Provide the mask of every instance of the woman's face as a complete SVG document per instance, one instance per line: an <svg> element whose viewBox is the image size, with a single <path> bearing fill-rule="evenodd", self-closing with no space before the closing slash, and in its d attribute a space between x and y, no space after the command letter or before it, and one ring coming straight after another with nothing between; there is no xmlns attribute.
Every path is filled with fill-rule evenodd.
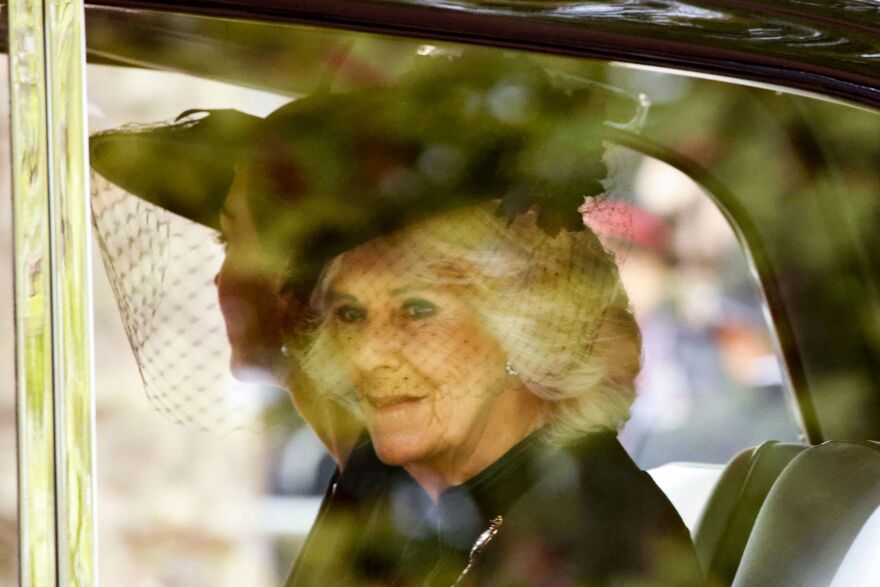
<svg viewBox="0 0 880 587"><path fill-rule="evenodd" d="M235 177L220 217L221 232L226 248L224 261L215 279L219 301L231 349L230 367L235 377L242 380L273 381L280 354L282 322L282 313L277 292L282 271L266 263L247 199L247 172L238 172Z"/></svg>
<svg viewBox="0 0 880 587"><path fill-rule="evenodd" d="M345 255L327 290L325 324L340 353L364 414L377 454L387 464L403 466L428 466L464 480L482 469L536 427L543 402L527 391L520 380L506 372L506 354L484 328L463 296L464 286L426 285L411 277L412 258L406 254L406 242L372 241Z"/></svg>

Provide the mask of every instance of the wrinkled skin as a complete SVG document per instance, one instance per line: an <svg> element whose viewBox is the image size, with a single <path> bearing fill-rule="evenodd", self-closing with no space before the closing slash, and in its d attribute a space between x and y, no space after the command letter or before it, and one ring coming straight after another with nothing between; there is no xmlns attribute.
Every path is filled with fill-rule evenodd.
<svg viewBox="0 0 880 587"><path fill-rule="evenodd" d="M527 390L521 379L506 372L507 357L495 339L487 332L468 302L462 286L419 283L407 270L415 262L407 256L407 239L376 239L346 254L329 288L323 328L329 329L363 412L378 457L387 464L404 467L434 497L450 486L460 484L480 472L543 423L545 402Z"/></svg>

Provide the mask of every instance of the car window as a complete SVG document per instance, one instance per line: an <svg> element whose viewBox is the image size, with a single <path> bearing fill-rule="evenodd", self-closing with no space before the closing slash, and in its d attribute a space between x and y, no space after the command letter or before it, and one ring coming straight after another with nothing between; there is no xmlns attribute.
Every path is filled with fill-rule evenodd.
<svg viewBox="0 0 880 587"><path fill-rule="evenodd" d="M506 304L519 309L498 325L498 317L466 320L446 290L411 296L394 307L374 291L400 289L398 248L363 251L358 267L370 267L368 283L335 256L373 239L349 240L376 227L359 222L374 210L337 189L336 177L355 175L350 184L382 194L415 194L414 205L380 208L407 221L372 237L430 220L412 213L429 201L463 169L513 170L518 185L539 185L543 191L512 191L503 211L512 225L528 221L528 209L546 211L535 223L542 238L565 234L566 221L550 213L567 173L599 182L579 216L616 268L641 336L641 368L629 419L619 440L638 467L649 470L678 460L723 465L739 451L770 439L790 442L856 435L876 425L875 399L862 391L877 374L876 215L877 114L764 89L602 62L480 50L485 64L526 61L568 99L579 92L604 110L593 127L545 109L548 122L519 121L532 112L522 69L475 94L485 71L456 67L475 50L463 46L299 27L133 11L93 10L89 27L89 129L109 145L92 179L96 236L107 274L96 270L97 443L101 541L100 574L108 584L269 585L283 581L307 539L326 491L340 481L331 453L343 437L304 423L318 417L307 402L266 376L268 350L300 363L309 377L327 360L311 338L306 351L255 317L304 287L324 295L315 307L338 346L353 355L384 337L367 332L367 317L385 312L429 354L443 331L431 329L430 320L454 314L456 334L481 323L467 343L476 346L483 331L525 337L505 328L553 295L524 296L541 277L532 277ZM293 194L314 169L326 199L287 220L276 208L255 209L227 198L211 218L200 214L211 203L179 207L161 186L192 186L195 194L226 172L223 195L270 177ZM292 168L282 141L245 158L220 149L200 155L198 176L182 160L205 144L190 143L162 167L154 156L178 152L180 133L151 150L137 166L124 168L141 138L162 137L166 130L203 132L216 120L226 150L273 130L256 121L275 115L278 127L297 120L296 139L308 145ZM288 237L326 220L331 228L301 247L312 254L285 268L288 283L265 282L264 226ZM446 105L408 111L424 94L395 95L396 110L374 93L410 84L483 113L467 129L496 152L449 132ZM488 379L490 341L470 359L459 343L431 368L439 379L461 364L471 369L457 383ZM398 527L409 528L407 515L437 516L407 484L389 498ZM524 124L543 146L491 164L481 158L488 152L508 153L521 135L503 135L507 124ZM591 307L613 304L591 294L613 283L606 270L569 310L586 322ZM504 378L530 380L545 355L499 362ZM225 277L222 268L238 251L257 275ZM432 84L405 81L429 59ZM407 160L426 135L444 138ZM355 550L383 569L383 551ZM449 279L470 280L444 265L431 268ZM378 135L349 134L348 128L383 129ZM594 130L604 137L586 146L582 136ZM368 399L372 409L388 409L380 397ZM127 150L112 150L116 136L123 136ZM399 404L420 400L398 390ZM405 539L420 548L417 530ZM582 160L604 167L592 173Z"/></svg>
<svg viewBox="0 0 880 587"><path fill-rule="evenodd" d="M651 468L675 461L726 463L736 452L769 439L796 443L801 435L795 419L790 391L774 351L774 342L762 310L762 300L732 229L702 187L680 171L664 162L629 151L625 154L636 161L628 187L641 207L635 245L621 268L643 335L643 363L632 417L622 434L640 466Z"/></svg>

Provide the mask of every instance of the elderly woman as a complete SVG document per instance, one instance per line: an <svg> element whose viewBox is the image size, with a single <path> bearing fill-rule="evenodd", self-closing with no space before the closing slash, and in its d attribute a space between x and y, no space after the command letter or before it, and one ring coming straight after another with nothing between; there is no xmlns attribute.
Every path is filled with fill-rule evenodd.
<svg viewBox="0 0 880 587"><path fill-rule="evenodd" d="M614 438L633 398L633 380L639 365L639 335L611 260L590 232L561 233L551 239L537 227L535 214L523 214L511 223L495 214L495 203L450 212L365 244L334 259L325 270L311 300L318 324L312 339L304 344L300 361L306 376L324 393L347 403L365 423L371 443L358 448L289 584L331 584L348 575L348 584L367 584L372 573L378 573L377 584L419 584L426 575L436 585L452 585L463 572L477 585L599 584L649 570L655 584L674 584L688 551L687 537L673 510L647 476L636 469ZM353 520L364 521L353 546L321 535ZM333 560L353 562L310 569L315 549L319 560L334 551ZM361 479L373 477L365 497Z"/></svg>
<svg viewBox="0 0 880 587"><path fill-rule="evenodd" d="M93 164L100 173L135 194L222 231L229 248L217 283L233 353L233 369L245 373L257 366L288 387L297 407L337 458L340 467L287 584L293 586L376 585L695 585L701 581L687 530L660 490L628 457L615 438L634 398L641 339L613 260L583 220L585 197L595 209L602 193L602 109L594 94L571 80L550 75L523 59L476 54L457 60L433 60L390 87L312 96L293 102L260 121L222 112L141 133L110 132L92 139ZM196 206L167 177L204 177L194 182ZM156 178L133 172L158 161L176 173Z"/></svg>

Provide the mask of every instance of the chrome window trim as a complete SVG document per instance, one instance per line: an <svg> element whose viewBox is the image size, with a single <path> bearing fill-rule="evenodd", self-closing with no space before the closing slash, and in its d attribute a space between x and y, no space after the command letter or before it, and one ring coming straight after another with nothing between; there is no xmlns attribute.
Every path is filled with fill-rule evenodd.
<svg viewBox="0 0 880 587"><path fill-rule="evenodd" d="M84 8L80 0L12 0L9 5L9 33L15 269L16 372L19 470L20 584L29 586L62 585L96 585L94 422L91 273L91 233L86 142Z"/></svg>

